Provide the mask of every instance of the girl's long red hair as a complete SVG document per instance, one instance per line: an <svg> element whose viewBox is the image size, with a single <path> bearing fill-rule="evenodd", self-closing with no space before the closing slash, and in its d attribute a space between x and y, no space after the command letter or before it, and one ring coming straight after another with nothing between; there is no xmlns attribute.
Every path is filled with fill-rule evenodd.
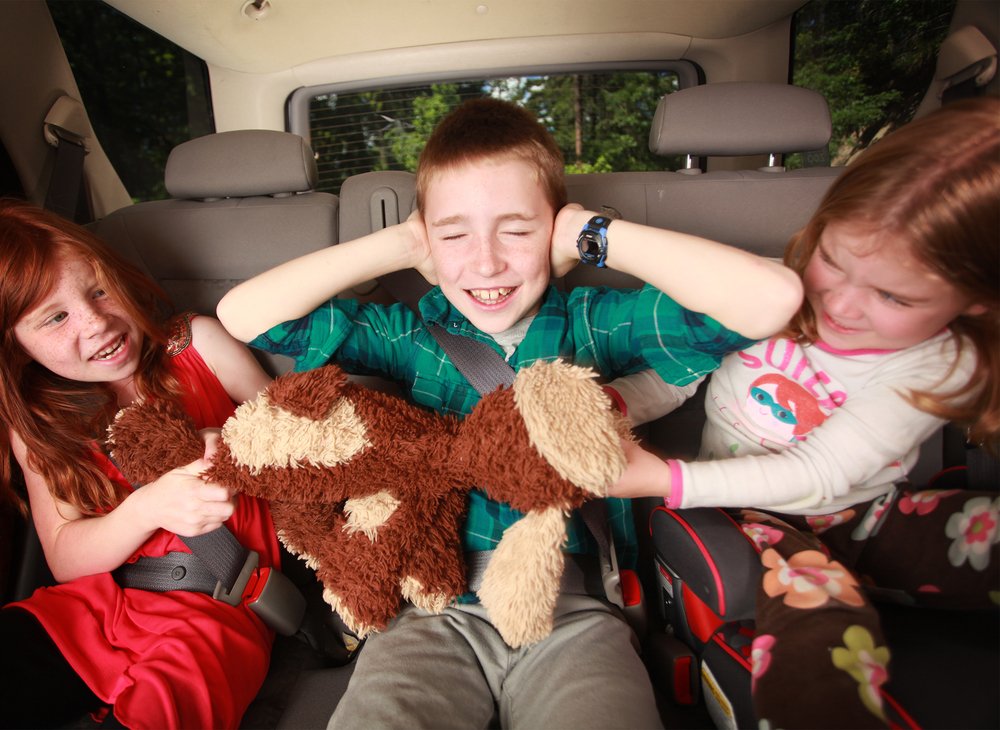
<svg viewBox="0 0 1000 730"><path fill-rule="evenodd" d="M77 382L60 377L34 362L18 343L13 329L18 320L52 290L58 277L60 261L73 256L92 265L99 283L136 323L143 335L140 362L133 379L139 396L177 398L179 387L175 378L167 372L165 351L167 298L163 291L149 278L82 227L24 201L0 200L0 418L6 428L0 429L0 448L4 452L0 470L0 502L12 502L24 509L23 497L15 488L9 432L14 431L26 445L29 466L44 477L53 496L78 508L83 514L95 514L113 508L124 496L89 455L101 443L118 406L107 384Z"/></svg>

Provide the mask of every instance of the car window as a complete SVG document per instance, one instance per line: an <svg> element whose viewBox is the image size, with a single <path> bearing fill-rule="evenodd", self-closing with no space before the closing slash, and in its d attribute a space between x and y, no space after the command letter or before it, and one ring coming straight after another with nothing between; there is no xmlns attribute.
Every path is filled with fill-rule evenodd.
<svg viewBox="0 0 1000 730"><path fill-rule="evenodd" d="M489 95L511 100L533 111L552 131L564 155L568 173L677 169L681 160L654 156L648 149L649 130L659 99L697 77L690 64L665 64L661 67L597 70L575 73L540 73L404 86L356 89L340 86L299 90L289 102L292 128L310 139L318 164L321 190L336 193L347 176L371 170L415 170L418 156L432 128L449 110L467 98Z"/></svg>
<svg viewBox="0 0 1000 730"><path fill-rule="evenodd" d="M824 164L845 165L877 138L911 120L933 78L939 47L946 36L956 0L858 0L852 3L841 0L812 0L797 12L793 20L792 83L816 90L824 95L830 106L833 130L827 154L793 157L785 162L790 167Z"/></svg>
<svg viewBox="0 0 1000 730"><path fill-rule="evenodd" d="M49 0L48 5L60 36L96 136L134 201L168 198L164 185L164 170L168 154L173 147L192 138L214 131L205 65L201 60L104 3L69 0Z"/></svg>
<svg viewBox="0 0 1000 730"><path fill-rule="evenodd" d="M475 79L429 79L417 84L390 80L380 84L344 84L300 89L288 102L289 127L310 141L317 155L321 190L336 193L346 176L370 170L412 170L427 134L445 111L469 96L491 94L513 99L535 111L557 136L570 173L678 169L681 160L651 156L646 140L657 100L664 94L698 82L697 69L685 62L661 62L606 69L578 68L551 73L533 69ZM205 63L104 3L47 0L97 135L134 201L166 198L162 175L169 150L183 141L214 131ZM830 103L834 132L828 150L791 156L784 163L790 167L846 163L878 137L911 119L933 75L937 51L946 33L956 0L812 0L795 14L793 26L792 83L820 91Z"/></svg>

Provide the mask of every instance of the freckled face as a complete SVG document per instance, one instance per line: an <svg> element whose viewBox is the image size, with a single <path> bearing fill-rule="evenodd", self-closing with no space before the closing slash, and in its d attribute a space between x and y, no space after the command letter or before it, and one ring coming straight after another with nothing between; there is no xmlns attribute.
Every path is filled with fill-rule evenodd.
<svg viewBox="0 0 1000 730"><path fill-rule="evenodd" d="M60 272L54 288L15 324L14 331L17 341L32 359L52 372L68 379L84 382L109 382L118 389L130 389L132 377L139 363L142 335L137 326L119 305L101 288L91 264L75 256L64 256L59 259Z"/></svg>
<svg viewBox="0 0 1000 730"><path fill-rule="evenodd" d="M433 263L440 287L450 302L480 330L493 334L507 330L524 317L537 312L550 279L550 244L554 219L554 213L532 168L526 162L512 160L466 165L436 174L428 188L423 211Z"/></svg>
<svg viewBox="0 0 1000 730"><path fill-rule="evenodd" d="M915 345L939 333L960 314L976 314L984 311L982 306L973 304L953 286L928 268L911 254L907 243L864 228L835 223L825 229L803 275L806 296L816 315L818 333L821 340L838 349L901 349Z"/></svg>

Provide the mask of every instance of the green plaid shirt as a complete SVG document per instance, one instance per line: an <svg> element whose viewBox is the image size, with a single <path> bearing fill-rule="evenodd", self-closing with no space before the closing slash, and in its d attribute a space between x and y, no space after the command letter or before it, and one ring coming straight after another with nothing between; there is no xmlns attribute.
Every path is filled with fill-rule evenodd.
<svg viewBox="0 0 1000 730"><path fill-rule="evenodd" d="M635 291L581 287L566 293L549 286L540 309L514 353L507 359L515 371L541 360L560 359L590 367L608 379L652 368L667 382L684 385L718 368L722 355L746 347L751 341L729 330L711 318L685 309L651 285ZM306 371L334 361L349 373L384 376L400 384L416 403L440 412L465 416L481 397L454 366L416 314L404 304L389 305L363 304L351 299L333 299L301 319L279 324L250 343L253 347L293 357L296 371ZM493 550L506 528L523 516L507 505L489 500L482 491L472 490L463 541L466 551ZM435 287L418 304L424 321L446 327L448 331L484 341L504 356L493 338L475 328ZM621 567L635 567L637 555L634 526L629 500L608 499L608 513ZM575 511L567 527L566 552L596 553L596 546L581 518Z"/></svg>

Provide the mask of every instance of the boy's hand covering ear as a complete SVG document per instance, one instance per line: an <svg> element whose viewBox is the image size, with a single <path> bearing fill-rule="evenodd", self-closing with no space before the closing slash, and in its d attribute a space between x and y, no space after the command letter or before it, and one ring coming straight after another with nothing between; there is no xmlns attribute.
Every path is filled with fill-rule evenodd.
<svg viewBox="0 0 1000 730"><path fill-rule="evenodd" d="M563 207L556 215L550 247L551 276L556 277L563 276L573 269L580 261L577 245L577 239L584 225L592 217L579 204L571 203Z"/></svg>
<svg viewBox="0 0 1000 730"><path fill-rule="evenodd" d="M408 217L404 224L409 230L413 239L413 267L432 285L436 285L438 282L425 225L421 213L415 209Z"/></svg>

